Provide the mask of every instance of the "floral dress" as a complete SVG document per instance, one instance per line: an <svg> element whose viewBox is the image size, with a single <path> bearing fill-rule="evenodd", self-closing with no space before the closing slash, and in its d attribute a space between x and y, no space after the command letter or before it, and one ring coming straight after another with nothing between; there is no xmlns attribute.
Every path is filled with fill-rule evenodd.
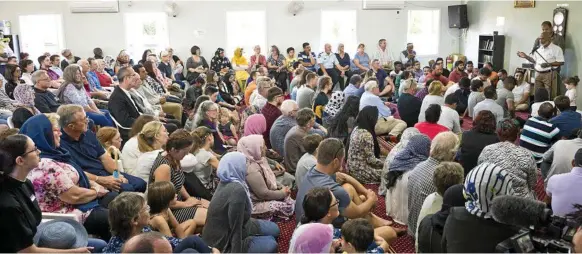
<svg viewBox="0 0 582 254"><path fill-rule="evenodd" d="M227 68L232 69L232 66L230 60L228 59L229 58L216 56L211 59L211 64L210 69L214 70L216 73L220 73L223 68Z"/></svg>
<svg viewBox="0 0 582 254"><path fill-rule="evenodd" d="M374 152L374 146L371 133L364 129L355 128L352 133L350 139L347 162L347 167L349 171L349 174L363 184L379 183L381 179L383 165L383 161L375 157Z"/></svg>
<svg viewBox="0 0 582 254"><path fill-rule="evenodd" d="M35 194L42 212L58 213L65 214L71 213L76 215L77 219L83 224L85 220L89 215L90 211L84 213L73 206L62 201L59 197L61 194L76 186L79 179L78 172L70 165L66 163L60 162L47 158L42 158L37 168L35 168L29 173L27 177L32 183L35 190Z"/></svg>

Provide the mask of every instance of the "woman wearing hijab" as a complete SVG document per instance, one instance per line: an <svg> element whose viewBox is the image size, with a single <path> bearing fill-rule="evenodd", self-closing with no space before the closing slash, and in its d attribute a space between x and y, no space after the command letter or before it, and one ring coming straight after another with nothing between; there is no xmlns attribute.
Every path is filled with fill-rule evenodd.
<svg viewBox="0 0 582 254"><path fill-rule="evenodd" d="M392 217L394 221L398 222L399 224L406 225L408 224L408 179L409 172L413 170L419 163L424 161L429 158L431 141L426 135L419 134L410 138L405 148L398 153L390 165L385 181L386 181L386 214Z"/></svg>
<svg viewBox="0 0 582 254"><path fill-rule="evenodd" d="M343 106L345 101L345 96L343 92L344 91L335 91L337 92L333 92L326 106L325 105L323 121L324 127L328 127L331 120L332 119L339 113Z"/></svg>
<svg viewBox="0 0 582 254"><path fill-rule="evenodd" d="M263 134L267 129L266 122L266 118L261 114L253 114L246 119L244 127L244 131L243 136L253 135L254 134L259 135L263 135Z"/></svg>
<svg viewBox="0 0 582 254"><path fill-rule="evenodd" d="M347 158L347 168L350 174L362 184L379 183L381 176L383 164L383 161L379 159L380 155L380 149L375 132L375 128L378 118L378 108L371 106L365 106L359 113L356 119L356 127L353 131L349 140Z"/></svg>
<svg viewBox="0 0 582 254"><path fill-rule="evenodd" d="M492 163L484 163L471 170L465 179L463 193L467 200L464 207L457 207L451 208L443 230L442 245L442 253L491 253L496 252L496 246L501 242L518 233L519 228L497 222L493 218L491 212L491 204L494 198L499 196L506 195L514 196L515 192L514 188L515 178L510 172Z"/></svg>
<svg viewBox="0 0 582 254"><path fill-rule="evenodd" d="M261 253L273 253L277 252L277 243L276 239L281 231L275 223L251 218L252 206L250 191L246 182L247 168L247 159L244 154L237 152L231 152L221 158L217 171L217 175L220 180L220 182L208 208L208 215L202 235L204 240L209 246L213 246L223 253L242 253L246 252Z"/></svg>
<svg viewBox="0 0 582 254"><path fill-rule="evenodd" d="M62 104L76 104L83 107L87 115L87 117L94 121L95 124L101 126L106 126L115 127L108 110L100 110L86 92L83 86L83 78L80 65L72 64L66 67L63 75L64 83L58 88L57 96Z"/></svg>
<svg viewBox="0 0 582 254"><path fill-rule="evenodd" d="M334 230L332 225L319 223L311 223L299 226L294 232L290 242L289 253L335 253L335 249L333 245L334 239Z"/></svg>
<svg viewBox="0 0 582 254"><path fill-rule="evenodd" d="M71 160L71 156L68 151L60 147L60 127L58 123L58 114L40 114L31 118L22 126L20 133L29 136L34 142L40 153L40 164L30 172L27 177L33 184L41 212L65 214L74 214L78 221L82 223L90 234L98 235L102 240L108 240L111 235L109 231L107 204L117 195L109 192L106 188L91 180L82 169Z"/></svg>
<svg viewBox="0 0 582 254"><path fill-rule="evenodd" d="M451 187L446 190L443 196L443 203L441 209L434 214L428 215L421 221L417 229L418 230L417 237L417 253L443 253L441 242L445 223L450 213L450 209L454 207L463 207L465 204L465 198L463 194L463 184L459 184Z"/></svg>
<svg viewBox="0 0 582 254"><path fill-rule="evenodd" d="M274 218L287 220L292 216L294 211L295 201L290 198L291 191L289 187L279 185L275 175L271 169L266 157L266 145L261 135L252 135L243 137L238 143L237 151L243 153L247 159L247 173L246 180L250 189L251 199L253 203L252 217L270 220Z"/></svg>
<svg viewBox="0 0 582 254"><path fill-rule="evenodd" d="M380 195L386 195L386 174L388 173L390 165L398 153L405 148L409 141L411 137L412 137L421 133L417 129L413 127L409 127L403 131L402 135L399 142L391 149L386 158L383 169L381 182L378 193Z"/></svg>
<svg viewBox="0 0 582 254"><path fill-rule="evenodd" d="M34 107L35 92L31 86L26 85L18 85L14 90L13 95L15 99L16 103L19 103L18 108L14 112L12 116L12 122L15 128L20 128L27 120L35 115L40 114L39 110Z"/></svg>
<svg viewBox="0 0 582 254"><path fill-rule="evenodd" d="M245 84L246 86L246 81L249 77L249 73L247 71L248 67L248 62L246 58L244 57L243 53L243 49L239 47L237 47L234 52L234 55L232 59L232 66L235 71L235 78L237 82L238 82L240 86L240 90L244 90Z"/></svg>
<svg viewBox="0 0 582 254"><path fill-rule="evenodd" d="M232 66L230 60L225 56L225 52L223 48L218 48L215 52L214 56L211 60L211 64L210 69L215 71L218 74L222 76L228 72L232 69Z"/></svg>

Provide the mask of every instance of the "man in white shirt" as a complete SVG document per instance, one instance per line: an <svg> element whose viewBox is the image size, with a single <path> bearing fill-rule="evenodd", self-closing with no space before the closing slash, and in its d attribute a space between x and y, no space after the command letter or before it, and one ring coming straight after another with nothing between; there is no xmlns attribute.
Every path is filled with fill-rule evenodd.
<svg viewBox="0 0 582 254"><path fill-rule="evenodd" d="M450 130L455 133L461 133L460 117L457 111L456 112L456 107L458 102L458 98L455 94L451 94L445 97L445 105L441 105L441 109L442 111L438 123L439 124L446 127Z"/></svg>
<svg viewBox="0 0 582 254"><path fill-rule="evenodd" d="M557 86L558 68L564 64L564 57L562 49L558 46L552 43L552 35L548 32L543 32L539 38L541 46L529 56L522 52L518 52L518 56L527 60L535 65L534 69L536 70L537 74L535 79L534 90L540 87L546 88L550 94L551 99L557 96Z"/></svg>
<svg viewBox="0 0 582 254"><path fill-rule="evenodd" d="M413 43L407 43L407 45L406 49L401 52L400 55L400 61L404 64L409 63L411 64L418 60L416 57L416 53L413 49Z"/></svg>
<svg viewBox="0 0 582 254"><path fill-rule="evenodd" d="M496 124L504 119L504 109L496 102L497 94L496 87L490 86L484 89L485 100L480 102L475 105L473 115L473 121L481 110L488 110L492 112L496 119Z"/></svg>
<svg viewBox="0 0 582 254"><path fill-rule="evenodd" d="M256 93L251 102L252 106L257 106L260 110L264 107L267 102L266 95L267 97L268 91L271 87L271 81L269 80L259 80L257 84L257 89L252 93Z"/></svg>
<svg viewBox="0 0 582 254"><path fill-rule="evenodd" d="M380 63L387 73L389 73L394 69L393 64L393 59L392 54L388 48L387 47L387 43L386 39L380 39L378 43L378 47L376 51L373 56L373 59L377 59L381 62Z"/></svg>
<svg viewBox="0 0 582 254"><path fill-rule="evenodd" d="M326 75L332 78L332 91L336 84L339 80L339 74L338 70L342 68L339 64L339 62L335 54L331 50L331 45L327 43L324 47L325 51L320 53L317 61L320 67L318 73L320 75Z"/></svg>

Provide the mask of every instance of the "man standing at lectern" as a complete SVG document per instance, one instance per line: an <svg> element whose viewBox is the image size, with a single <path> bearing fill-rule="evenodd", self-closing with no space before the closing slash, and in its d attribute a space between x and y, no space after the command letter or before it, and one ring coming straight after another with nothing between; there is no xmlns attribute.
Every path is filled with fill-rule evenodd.
<svg viewBox="0 0 582 254"><path fill-rule="evenodd" d="M564 57L562 49L558 46L552 43L552 34L549 32L543 32L539 38L540 47L533 51L529 56L522 52L518 52L518 56L527 60L535 65L536 75L534 87L534 91L539 88L543 87L547 89L553 99L557 94L557 87L558 83L557 80L559 67L564 64Z"/></svg>

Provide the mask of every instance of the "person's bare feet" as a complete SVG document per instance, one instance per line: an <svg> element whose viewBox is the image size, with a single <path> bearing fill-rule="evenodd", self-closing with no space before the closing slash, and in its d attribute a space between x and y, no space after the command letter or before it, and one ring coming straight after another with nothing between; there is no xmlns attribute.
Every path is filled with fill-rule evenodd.
<svg viewBox="0 0 582 254"><path fill-rule="evenodd" d="M372 218L372 222L371 223L376 227L386 226L390 226L394 223L393 222L382 218L372 213L371 214Z"/></svg>

